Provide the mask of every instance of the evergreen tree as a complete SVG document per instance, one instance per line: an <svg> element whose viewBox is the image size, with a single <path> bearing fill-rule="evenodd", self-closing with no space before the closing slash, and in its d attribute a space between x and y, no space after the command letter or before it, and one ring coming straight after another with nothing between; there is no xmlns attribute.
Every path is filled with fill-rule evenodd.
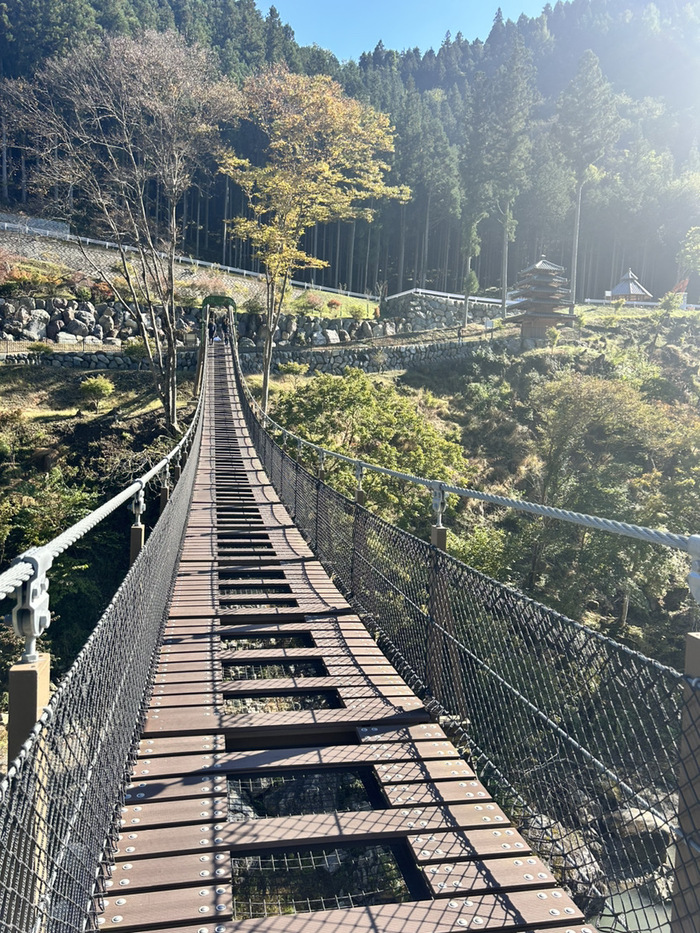
<svg viewBox="0 0 700 933"><path fill-rule="evenodd" d="M485 141L484 168L487 177L493 206L502 229L501 285L501 314L505 318L508 275L508 245L514 238L516 224L513 213L514 200L529 182L531 139L530 135L532 114L537 97L534 80L535 74L527 51L519 40L514 45L510 60L499 68L494 80L486 87L487 106L482 114L482 133Z"/></svg>
<svg viewBox="0 0 700 933"><path fill-rule="evenodd" d="M571 167L575 182L575 206L571 269L571 314L576 302L579 235L583 186L591 178L592 170L605 156L619 136L619 120L611 87L605 79L600 69L599 61L592 51L587 51L581 59L575 76L557 100L557 121L555 127L555 134L565 158Z"/></svg>

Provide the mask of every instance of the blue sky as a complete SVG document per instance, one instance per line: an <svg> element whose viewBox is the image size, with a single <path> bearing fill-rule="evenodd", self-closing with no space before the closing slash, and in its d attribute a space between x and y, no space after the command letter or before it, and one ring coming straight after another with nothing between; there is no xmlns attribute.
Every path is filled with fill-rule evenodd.
<svg viewBox="0 0 700 933"><path fill-rule="evenodd" d="M381 39L386 47L398 50L417 46L423 51L431 47L438 50L448 29L454 37L460 30L467 40L486 39L499 4L505 18L517 19L523 11L527 16L539 16L547 0L486 0L435 0L431 3L424 0L273 0L255 0L258 7L265 16L271 5L276 7L282 20L294 29L296 41L301 45L316 44L331 51L340 59L357 59L363 51L371 51Z"/></svg>

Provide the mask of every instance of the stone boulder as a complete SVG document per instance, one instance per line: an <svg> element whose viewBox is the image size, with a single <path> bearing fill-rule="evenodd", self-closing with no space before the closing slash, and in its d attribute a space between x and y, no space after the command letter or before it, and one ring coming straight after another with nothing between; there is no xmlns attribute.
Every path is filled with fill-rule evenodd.
<svg viewBox="0 0 700 933"><path fill-rule="evenodd" d="M65 330L64 332L80 338L86 337L89 333L89 326L76 318L66 323Z"/></svg>
<svg viewBox="0 0 700 933"><path fill-rule="evenodd" d="M58 319L53 319L47 324L46 331L46 336L50 339L55 339L60 331L64 329L65 325L61 317Z"/></svg>
<svg viewBox="0 0 700 933"><path fill-rule="evenodd" d="M47 336L47 326L50 320L50 315L44 310L36 309L29 312L28 320L26 320L24 327L24 332L29 340L40 340Z"/></svg>
<svg viewBox="0 0 700 933"><path fill-rule="evenodd" d="M669 825L658 816L647 810L643 810L633 807L623 807L612 814L612 822L630 860L639 862L646 867L658 867L664 864L667 858L672 839Z"/></svg>
<svg viewBox="0 0 700 933"><path fill-rule="evenodd" d="M340 343L340 339L338 331L334 329L326 329L321 333L325 336L327 345L334 345Z"/></svg>

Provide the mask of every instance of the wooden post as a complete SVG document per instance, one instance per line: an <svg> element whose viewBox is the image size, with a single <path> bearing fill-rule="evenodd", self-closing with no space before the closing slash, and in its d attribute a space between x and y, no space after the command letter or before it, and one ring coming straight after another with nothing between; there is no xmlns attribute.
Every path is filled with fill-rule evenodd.
<svg viewBox="0 0 700 933"><path fill-rule="evenodd" d="M366 494L364 490L358 488L355 492L355 500L356 504L364 507L366 503Z"/></svg>
<svg viewBox="0 0 700 933"><path fill-rule="evenodd" d="M50 698L50 654L40 654L38 661L14 664L10 669L9 679L8 764L16 758Z"/></svg>
<svg viewBox="0 0 700 933"><path fill-rule="evenodd" d="M145 527L142 523L137 524L135 523L131 526L130 533L130 561L129 566L132 567L144 545L145 535Z"/></svg>
<svg viewBox="0 0 700 933"><path fill-rule="evenodd" d="M447 528L442 526L433 525L431 528L431 544L442 551L446 551L447 535Z"/></svg>
<svg viewBox="0 0 700 933"><path fill-rule="evenodd" d="M678 770L679 800L679 826L685 837L697 843L700 826L700 688L685 686ZM680 839L676 848L675 874L670 933L696 933L700 926L700 854ZM700 633L688 633L686 638L685 675L693 679L700 678Z"/></svg>
<svg viewBox="0 0 700 933"><path fill-rule="evenodd" d="M170 493L170 489L168 483L164 483L160 490L159 507L159 515L162 515L169 500Z"/></svg>

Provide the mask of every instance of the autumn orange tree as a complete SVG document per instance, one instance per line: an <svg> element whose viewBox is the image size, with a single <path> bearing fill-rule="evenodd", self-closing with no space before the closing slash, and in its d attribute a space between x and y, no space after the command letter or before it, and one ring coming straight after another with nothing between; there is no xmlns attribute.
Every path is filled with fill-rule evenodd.
<svg viewBox="0 0 700 933"><path fill-rule="evenodd" d="M393 146L393 132L388 117L366 104L346 96L340 86L326 75L308 76L293 74L281 66L277 66L247 80L243 88L243 119L261 134L263 141L259 165L228 150L220 152L220 168L242 188L250 205L250 217L239 217L229 223L235 235L250 241L264 270L266 282L266 307L263 358L263 408L267 410L273 340L290 280L293 270L325 267L326 263L300 248L305 231L317 224L360 218L372 220L374 204L383 198L408 199L408 188L388 185L385 179Z"/></svg>

